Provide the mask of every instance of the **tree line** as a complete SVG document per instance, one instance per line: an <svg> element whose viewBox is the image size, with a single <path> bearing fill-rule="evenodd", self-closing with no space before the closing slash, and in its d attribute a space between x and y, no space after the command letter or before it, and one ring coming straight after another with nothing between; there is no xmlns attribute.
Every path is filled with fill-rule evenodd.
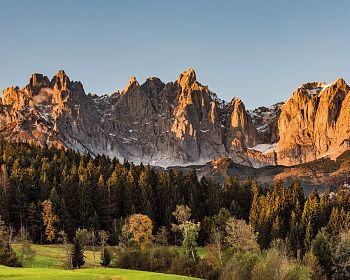
<svg viewBox="0 0 350 280"><path fill-rule="evenodd" d="M167 170L141 165L137 166L127 161L121 162L102 155L94 157L67 150L44 146L40 147L26 143L12 143L0 140L0 164L1 168L0 187L0 214L5 223L12 231L17 232L24 228L34 243L52 243L59 242L61 232L65 232L68 242L74 242L78 229L85 229L95 232L108 231L108 245L113 246L124 242L128 236L123 233L123 228L133 215L145 215L152 223L151 235L158 238L158 243L165 239L164 244L187 245L184 253L190 258L196 259L193 244L204 246L210 244L219 244L215 240L222 239L220 232L227 232L227 223L230 217L243 221L250 227L256 238L256 243L261 250L269 250L276 240L281 240L293 259L303 259L311 250L315 240L332 242L346 232L350 223L350 194L347 188L340 186L335 195L331 196L329 191L325 191L321 194L315 189L306 198L300 185L297 181L286 187L282 182L276 182L272 187L262 187L256 181L249 178L240 181L237 176L227 177L225 183L220 185L212 178L198 178L194 169L186 173L173 169ZM328 278L335 274L335 269L331 254L315 253ZM179 205L186 205L191 211L191 225L178 219L174 214Z"/></svg>

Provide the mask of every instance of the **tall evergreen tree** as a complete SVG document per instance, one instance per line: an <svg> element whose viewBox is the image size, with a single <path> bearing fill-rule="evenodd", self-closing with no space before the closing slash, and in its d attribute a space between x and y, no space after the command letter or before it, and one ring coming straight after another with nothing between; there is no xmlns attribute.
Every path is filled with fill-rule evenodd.
<svg viewBox="0 0 350 280"><path fill-rule="evenodd" d="M71 255L72 257L72 264L74 268L78 268L78 269L84 265L85 263L84 249L77 238L74 239Z"/></svg>

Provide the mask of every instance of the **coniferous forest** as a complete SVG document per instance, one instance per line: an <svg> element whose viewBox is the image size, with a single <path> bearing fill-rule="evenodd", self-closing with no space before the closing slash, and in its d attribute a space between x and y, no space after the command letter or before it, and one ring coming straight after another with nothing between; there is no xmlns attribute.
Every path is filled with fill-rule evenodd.
<svg viewBox="0 0 350 280"><path fill-rule="evenodd" d="M228 177L222 186L210 178L198 179L195 170L185 173L175 169L166 170L142 165L137 166L127 161L123 163L105 156L81 155L73 151L32 145L25 143L14 143L0 141L0 216L8 232L18 233L25 230L32 242L40 244L62 243L62 231L65 244L74 244L76 256L83 253L77 238L79 232L86 230L98 233L99 243L102 247L101 265L109 266L113 254L105 248L124 244L125 258L119 261L119 267L149 270L170 271L166 269L144 267L128 263L128 258L137 259L137 253L125 250L140 245L138 253L145 252L149 243L156 243L160 245L180 245L184 248L183 257L189 260L188 264L181 263L178 256L172 256L177 260L169 265L173 272L213 279L260 279L253 276L260 275L269 261L273 263L283 255L291 260L290 271L311 267L310 278L282 278L287 279L350 279L350 266L345 264L349 258L350 192L341 185L333 197L329 192L319 193L315 190L306 198L298 181L287 186L280 182L263 189L252 177L239 181L238 176ZM200 260L196 250L197 246L206 247L206 258ZM84 265L81 256L77 263L77 267ZM236 278L224 278L235 273ZM126 232L124 226L130 224Z"/></svg>

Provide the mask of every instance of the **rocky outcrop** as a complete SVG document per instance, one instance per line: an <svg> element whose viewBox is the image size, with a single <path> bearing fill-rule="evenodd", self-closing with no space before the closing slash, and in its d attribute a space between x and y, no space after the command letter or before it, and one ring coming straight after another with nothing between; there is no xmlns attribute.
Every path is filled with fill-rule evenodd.
<svg viewBox="0 0 350 280"><path fill-rule="evenodd" d="M344 80L340 79L329 85L322 83L312 83L304 84L294 92L292 96L281 108L281 113L278 122L278 126L280 138L276 148L277 154L277 164L292 165L317 159L327 155L335 157L349 148L350 131L349 120L350 114L349 107L350 89Z"/></svg>
<svg viewBox="0 0 350 280"><path fill-rule="evenodd" d="M259 166L280 164L291 165L316 159L329 154L336 155L349 148L350 129L349 125L350 103L349 88L343 80L338 80L330 85L323 83L307 83L298 88L287 102L275 104L269 108L262 107L248 112L239 98L233 98L231 102L222 101L206 86L199 83L194 69L188 69L179 75L175 82L164 83L159 79L151 76L142 85L132 76L123 90L109 95L99 96L85 93L83 86L80 82L70 80L64 71L59 71L51 80L40 74L33 74L28 85L21 89L17 87L9 87L3 91L0 108L0 135L12 141L24 140L35 143L71 148L84 153L88 152L94 155L103 154L123 160L125 158L136 163L142 162L160 166L200 164L222 157L228 157L237 163L255 167Z"/></svg>
<svg viewBox="0 0 350 280"><path fill-rule="evenodd" d="M284 104L281 102L273 105L269 107L260 107L249 111L250 116L251 116L254 127L256 128L259 135L262 143L274 143L278 142L279 138L278 125L278 121L281 110L281 106Z"/></svg>

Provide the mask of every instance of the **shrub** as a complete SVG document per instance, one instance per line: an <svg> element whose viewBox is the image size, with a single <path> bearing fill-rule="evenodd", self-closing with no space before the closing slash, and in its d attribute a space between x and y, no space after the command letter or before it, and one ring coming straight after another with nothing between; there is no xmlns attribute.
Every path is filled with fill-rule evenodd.
<svg viewBox="0 0 350 280"><path fill-rule="evenodd" d="M327 279L326 275L324 271L320 265L318 260L316 256L311 252L310 251L305 254L305 255L302 262L305 267L309 270L310 278L312 280L325 280Z"/></svg>
<svg viewBox="0 0 350 280"><path fill-rule="evenodd" d="M232 256L225 266L221 274L221 279L224 280L230 280L243 279L251 279L251 276L253 268L259 256L257 253L251 253L247 252L243 253L242 252L238 252Z"/></svg>
<svg viewBox="0 0 350 280"><path fill-rule="evenodd" d="M101 253L101 260L100 264L106 268L110 263L111 261L111 256L109 252L108 248L104 247Z"/></svg>
<svg viewBox="0 0 350 280"><path fill-rule="evenodd" d="M300 263L295 261L288 258L285 252L281 252L275 248L272 248L261 255L254 266L251 279L254 280L264 280L268 279L279 280L310 280L310 273L309 269Z"/></svg>
<svg viewBox="0 0 350 280"><path fill-rule="evenodd" d="M13 267L21 267L22 265L16 254L13 250L9 243L2 242L1 244L0 242L0 265L3 265Z"/></svg>
<svg viewBox="0 0 350 280"><path fill-rule="evenodd" d="M311 251L313 255L317 258L320 265L322 267L329 277L331 276L332 268L332 258L331 243L325 230L320 230L311 244Z"/></svg>
<svg viewBox="0 0 350 280"><path fill-rule="evenodd" d="M149 271L166 272L169 270L172 264L172 260L179 254L174 250L172 250L166 247L157 247L147 250L144 254L146 255L147 261L147 267Z"/></svg>
<svg viewBox="0 0 350 280"><path fill-rule="evenodd" d="M348 231L340 234L339 238L339 242L336 245L334 249L333 257L334 269L334 273L333 277L335 280L350 279L350 261L349 263L350 257L350 231Z"/></svg>
<svg viewBox="0 0 350 280"><path fill-rule="evenodd" d="M173 274L183 275L190 276L200 276L197 274L199 274L197 270L197 262L192 260L192 259L187 258L185 255L181 254L179 255L173 259L171 267L169 272Z"/></svg>
<svg viewBox="0 0 350 280"><path fill-rule="evenodd" d="M168 272L172 265L172 261L179 255L176 251L166 247L158 246L160 247L153 247L146 249L142 250L137 250L131 249L121 250L116 256L115 263L116 267L127 269L132 269L149 271L164 272Z"/></svg>

